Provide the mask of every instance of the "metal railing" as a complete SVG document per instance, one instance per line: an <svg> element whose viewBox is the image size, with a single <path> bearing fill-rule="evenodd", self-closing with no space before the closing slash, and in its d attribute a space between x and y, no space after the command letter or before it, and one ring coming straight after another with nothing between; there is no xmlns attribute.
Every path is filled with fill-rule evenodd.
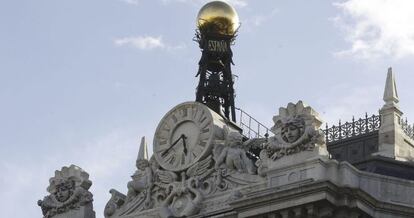
<svg viewBox="0 0 414 218"><path fill-rule="evenodd" d="M375 115L369 116L366 112L365 118L361 118L357 120L353 117L351 122L346 122L342 124L340 120L337 126L333 125L330 129L326 123L326 128L324 131L327 143L332 142L340 141L341 140L364 135L379 130L381 123L381 119L380 115Z"/></svg>
<svg viewBox="0 0 414 218"><path fill-rule="evenodd" d="M250 115L241 109L239 108L235 108L238 113L239 118L239 122L237 124L241 127L243 131L243 135L249 138L266 138L268 137L270 133L269 128L268 128L261 123Z"/></svg>

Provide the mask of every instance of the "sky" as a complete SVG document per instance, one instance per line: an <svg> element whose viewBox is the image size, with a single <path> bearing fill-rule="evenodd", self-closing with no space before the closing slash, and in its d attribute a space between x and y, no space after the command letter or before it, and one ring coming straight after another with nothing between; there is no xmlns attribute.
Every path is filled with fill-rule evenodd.
<svg viewBox="0 0 414 218"><path fill-rule="evenodd" d="M98 218L103 218L103 209L110 196L109 191L112 187L126 194L126 186L134 170L141 136L146 136L151 154L153 134L158 123L165 113L179 103L195 100L196 74L201 54L197 44L193 40L198 10L208 1L202 0L13 0L1 0L0 5L0 156L0 207L3 217L25 218L30 217L41 217L41 211L36 202L47 194L48 181L57 169L74 164L88 172L93 183L90 190L94 195L94 207ZM236 96L235 104L270 128L273 116L290 102L302 100L314 108L327 123L332 124L368 114L376 114L383 104L382 95L388 67L394 67L401 109L407 119L414 121L413 83L414 61L414 0L291 0L230 0L240 16L241 25L233 51Z"/></svg>

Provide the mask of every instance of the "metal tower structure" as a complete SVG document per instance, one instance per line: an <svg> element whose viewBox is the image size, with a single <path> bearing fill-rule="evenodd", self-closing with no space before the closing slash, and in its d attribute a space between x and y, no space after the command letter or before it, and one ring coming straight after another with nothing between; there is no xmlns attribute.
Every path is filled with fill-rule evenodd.
<svg viewBox="0 0 414 218"><path fill-rule="evenodd" d="M233 8L225 3L217 1L206 5L200 10L198 17L198 27L194 40L199 44L202 54L199 64L199 69L197 73L199 80L196 93L196 101L204 104L216 112L223 115L231 121L236 122L236 115L234 99L235 95L233 86L234 82L231 67L233 65L231 45L233 44L236 37L237 30L239 26L237 14Z"/></svg>

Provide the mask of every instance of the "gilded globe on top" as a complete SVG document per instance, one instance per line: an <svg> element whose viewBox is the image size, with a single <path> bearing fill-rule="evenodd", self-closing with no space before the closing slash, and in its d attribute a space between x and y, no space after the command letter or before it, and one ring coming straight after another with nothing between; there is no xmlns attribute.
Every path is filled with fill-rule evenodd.
<svg viewBox="0 0 414 218"><path fill-rule="evenodd" d="M212 1L203 6L200 10L197 17L197 26L202 34L215 34L231 36L235 34L240 25L239 20L237 13L233 7L227 3L222 1Z"/></svg>

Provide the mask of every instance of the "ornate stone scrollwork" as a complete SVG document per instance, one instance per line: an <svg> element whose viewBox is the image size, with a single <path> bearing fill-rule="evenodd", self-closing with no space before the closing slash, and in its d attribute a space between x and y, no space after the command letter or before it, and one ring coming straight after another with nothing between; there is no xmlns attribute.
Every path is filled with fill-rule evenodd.
<svg viewBox="0 0 414 218"><path fill-rule="evenodd" d="M82 206L89 204L93 201L92 193L88 191L92 183L89 179L89 175L84 171L80 168L74 165L69 166L71 167L64 167L59 171L55 171L55 176L49 179L50 184L47 190L50 194L43 199L38 201L38 205L42 208L43 216L46 218L50 218L58 214L61 214L73 209L74 210L78 209Z"/></svg>
<svg viewBox="0 0 414 218"><path fill-rule="evenodd" d="M217 193L230 190L253 183L261 182L263 179L257 176L256 169L252 160L247 157L246 152L253 144L257 146L257 140L250 140L243 142L243 136L238 132L232 131L226 126L223 131L215 142L216 146L207 156L195 163L185 170L176 172L164 169L159 164L154 156L148 161L146 153L146 142L142 140L136 164L137 170L132 177L132 181L128 182L128 193L125 195L113 189L109 192L113 195L105 207L105 218L115 218L135 216L157 207L159 217L179 217L195 215L200 212L202 204L205 198Z"/></svg>
<svg viewBox="0 0 414 218"><path fill-rule="evenodd" d="M239 132L232 130L225 126L223 129L223 140L217 140L213 149L214 168L209 170L212 174L199 181L201 182L200 189L204 195L208 196L220 192L231 190L243 186L256 183L261 182L261 178L256 176L257 172L256 168L252 159L249 158L246 153L251 147L263 142L263 139L252 139L243 142L243 137Z"/></svg>
<svg viewBox="0 0 414 218"><path fill-rule="evenodd" d="M212 158L209 156L203 160L196 163L186 171L181 172L181 176L180 180L175 172L163 170L159 165L155 158L152 157L148 162L145 139L142 138L140 149L136 163L137 167L137 171L132 176L132 180L127 184L128 192L126 196L119 192L113 189L109 192L113 195L108 202L104 211L105 217L125 217L146 210L159 207L161 217L177 217L193 215L199 211L199 207L203 197L199 187L199 182L212 173Z"/></svg>
<svg viewBox="0 0 414 218"><path fill-rule="evenodd" d="M105 217L109 217L113 215L125 202L126 196L123 194L119 192L114 189L112 189L108 192L110 192L112 196L110 200L108 202L105 207L104 212Z"/></svg>
<svg viewBox="0 0 414 218"><path fill-rule="evenodd" d="M317 112L313 110L310 106L305 105L302 101L299 101L295 104L291 103L290 102L286 108L281 107L279 110L279 115L273 117L274 125L271 129L275 136L270 137L267 142L263 145L263 149L260 153L260 160L255 164L259 166L259 174L263 174L263 170L267 167L267 162L274 161L283 157L304 151L313 151L316 146L325 146L325 140L324 133L320 129L322 122Z"/></svg>
<svg viewBox="0 0 414 218"><path fill-rule="evenodd" d="M182 182L177 182L171 185L168 189L168 195L162 204L160 210L160 216L164 218L171 217L184 217L193 215L199 212L201 208L201 204L204 198L202 194L199 189L199 180L193 177L187 180L183 179L182 178ZM184 172L183 173L183 178L185 177Z"/></svg>
<svg viewBox="0 0 414 218"><path fill-rule="evenodd" d="M159 171L159 177L163 184L163 188L167 183L166 191L167 197L163 201L161 205L160 214L161 217L180 217L193 215L199 212L201 208L201 204L204 198L201 185L203 181L215 171L212 167L212 160L211 155L195 164L185 171L181 172L181 182L177 180L176 174L168 171Z"/></svg>

